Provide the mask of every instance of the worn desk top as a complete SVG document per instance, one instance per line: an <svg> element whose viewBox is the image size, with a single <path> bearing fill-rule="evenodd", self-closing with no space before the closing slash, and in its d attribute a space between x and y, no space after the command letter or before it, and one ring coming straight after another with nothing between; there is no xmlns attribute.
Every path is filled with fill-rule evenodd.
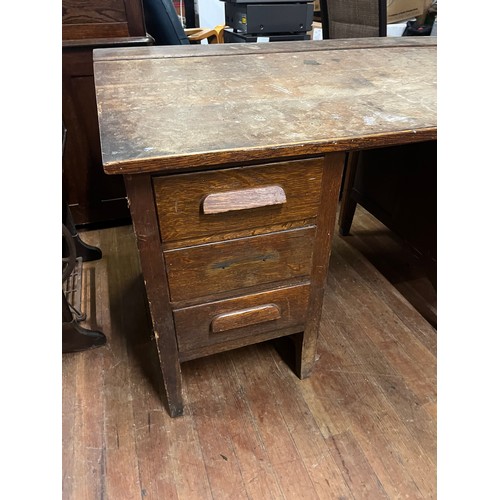
<svg viewBox="0 0 500 500"><path fill-rule="evenodd" d="M265 159L317 154L418 141L436 138L436 39L428 37L388 38L214 45L102 49L94 51L96 91L104 169L108 173L137 173Z"/></svg>

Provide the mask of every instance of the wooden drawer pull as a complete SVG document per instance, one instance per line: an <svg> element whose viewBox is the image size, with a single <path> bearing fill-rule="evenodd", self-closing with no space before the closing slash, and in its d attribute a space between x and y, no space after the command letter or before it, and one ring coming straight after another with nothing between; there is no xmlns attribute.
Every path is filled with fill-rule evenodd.
<svg viewBox="0 0 500 500"><path fill-rule="evenodd" d="M279 308L276 304L265 304L267 305L258 306L218 315L211 321L211 331L214 333L218 333L234 329L256 324L279 319L281 316L281 312Z"/></svg>
<svg viewBox="0 0 500 500"><path fill-rule="evenodd" d="M214 214L232 211L243 210L272 205L280 205L286 203L286 194L282 187L277 185L270 186L209 194L203 201L202 206L202 212L205 214Z"/></svg>

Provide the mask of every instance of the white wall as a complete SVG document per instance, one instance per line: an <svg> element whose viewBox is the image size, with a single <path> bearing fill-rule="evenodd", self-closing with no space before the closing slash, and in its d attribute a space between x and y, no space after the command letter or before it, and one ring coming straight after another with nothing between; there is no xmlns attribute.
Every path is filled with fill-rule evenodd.
<svg viewBox="0 0 500 500"><path fill-rule="evenodd" d="M205 28L211 28L225 23L225 3L219 0L197 0L198 6L199 22L199 26Z"/></svg>

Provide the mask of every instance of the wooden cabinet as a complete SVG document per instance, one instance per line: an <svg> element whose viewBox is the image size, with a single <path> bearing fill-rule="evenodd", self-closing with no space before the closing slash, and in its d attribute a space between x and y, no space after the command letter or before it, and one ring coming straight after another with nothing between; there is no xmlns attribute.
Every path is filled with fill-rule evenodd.
<svg viewBox="0 0 500 500"><path fill-rule="evenodd" d="M250 165L218 166L209 170L196 172L125 175L126 187L154 324L167 393L170 414L175 417L183 412L183 405L180 387L180 362L284 336L292 336L296 349L296 373L301 377L308 376L314 363L323 291L325 284L337 198L344 161L344 152L315 157Z"/></svg>
<svg viewBox="0 0 500 500"><path fill-rule="evenodd" d="M181 174L152 176L155 206L176 333L180 361L254 342L257 335L276 337L293 332L302 332L305 327L310 294L311 275L325 160L321 157Z"/></svg>
<svg viewBox="0 0 500 500"><path fill-rule="evenodd" d="M350 231L357 203L360 204L400 237L427 263L430 277L436 284L437 240L437 141L427 141L416 144L409 144L385 148L364 150L352 155L346 175L346 179L339 219L341 233L347 235Z"/></svg>
<svg viewBox="0 0 500 500"><path fill-rule="evenodd" d="M95 92L92 53L93 49L113 46L146 45L151 43L151 39L146 33L144 24L141 0L63 0L62 5L62 103L63 121L67 130L67 139L63 162L63 188L74 219L76 224L106 223L130 217L123 180L119 175L111 177L103 174Z"/></svg>
<svg viewBox="0 0 500 500"><path fill-rule="evenodd" d="M63 41L106 39L114 40L118 38L141 37L145 36L145 27L143 17L142 0L62 0L62 35Z"/></svg>

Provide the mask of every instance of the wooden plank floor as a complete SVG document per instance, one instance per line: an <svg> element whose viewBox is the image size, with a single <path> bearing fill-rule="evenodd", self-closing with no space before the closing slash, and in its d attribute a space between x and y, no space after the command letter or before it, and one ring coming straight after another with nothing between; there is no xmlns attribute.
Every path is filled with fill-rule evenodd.
<svg viewBox="0 0 500 500"><path fill-rule="evenodd" d="M384 276L424 317L432 326L437 327L437 294L435 286L435 270L431 270L424 260L420 257L394 233L358 204L356 210L350 234L346 237L346 241L355 248L381 272Z"/></svg>
<svg viewBox="0 0 500 500"><path fill-rule="evenodd" d="M186 405L184 417L172 420L164 410L159 368L151 335L144 289L131 226L82 233L82 239L103 249L103 260L85 264L84 308L90 316L87 326L101 329L108 336L108 344L93 351L63 355L63 499L156 499L361 499L436 498L436 331L348 240L335 236L328 284L321 322L317 364L310 379L299 381L270 342L184 363L182 369Z"/></svg>

